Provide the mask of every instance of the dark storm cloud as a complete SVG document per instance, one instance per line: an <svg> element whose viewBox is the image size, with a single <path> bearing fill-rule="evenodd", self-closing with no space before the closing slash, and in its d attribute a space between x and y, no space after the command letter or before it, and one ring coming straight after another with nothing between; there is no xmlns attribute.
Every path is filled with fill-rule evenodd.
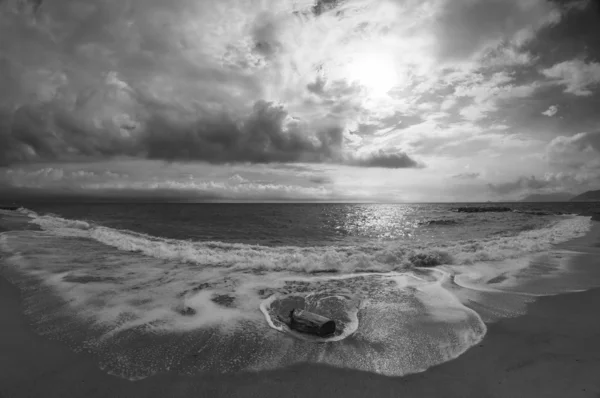
<svg viewBox="0 0 600 398"><path fill-rule="evenodd" d="M247 2L218 2L190 0L137 0L100 2L92 0L4 0L0 2L0 36L12 39L0 41L0 164L124 155L167 160L196 160L220 163L316 162L392 168L421 167L408 153L394 151L393 147L410 147L390 140L373 143L368 139L383 137L433 119L440 108L435 68L419 67L449 60L466 62L483 48L511 39L523 29L533 35L540 26L552 26L554 3L540 0L517 1L489 0L410 2L395 0L389 2L369 1L262 2L262 8ZM391 90L392 98L380 104L369 100L369 76L359 67L365 45L376 54L409 51L393 61L404 73L400 80L407 90ZM545 77L561 92L587 93L596 90L597 62L593 57L577 65L561 56L536 69L537 79ZM515 98L530 99L534 89L518 94L522 81L499 81L495 85L516 85L509 95L492 85L480 84L480 92L497 92L497 97L516 104ZM481 100L475 113L495 117L505 103L474 91L469 98ZM472 140L465 143L466 133L453 136L455 152L468 152L473 145L492 146ZM441 148L447 139L440 132L449 130L443 127L431 135L430 147ZM353 52L358 72L352 84L344 66ZM412 26L410 10L414 8L424 17ZM360 145L367 145L376 152L359 158ZM359 139L346 146L351 137L348 129L358 127ZM427 73L413 82L412 75L417 69ZM389 38L390 47L382 45L381 34ZM536 117L548 107L535 106ZM446 177L461 170L440 172ZM464 107L459 96L455 108ZM294 10L302 10L302 16L294 15Z"/></svg>
<svg viewBox="0 0 600 398"><path fill-rule="evenodd" d="M226 114L217 117L211 116L207 119L201 119L191 124L182 124L177 121L158 117L151 119L148 124L148 132L141 143L149 158L176 160L204 160L215 163L236 162L250 162L257 163L302 161L309 162L337 161L342 142L342 130L335 125L324 127L314 135L307 134L302 125L293 122L285 124L289 115L282 107L263 101L258 101L254 106L253 112L247 119L239 121Z"/></svg>
<svg viewBox="0 0 600 398"><path fill-rule="evenodd" d="M265 82L248 70L258 63L253 57L278 58L282 50L280 21L268 12L249 18L250 52L205 56L201 52L191 57L185 51L209 48L211 43L191 43L187 35L194 26L184 28L177 23L193 6L206 7L202 2L178 0L171 3L134 1L126 4L99 3L91 1L38 2L31 0L27 10L19 6L27 2L5 0L0 17L1 34L15 39L0 42L0 164L93 158L108 158L122 155L170 160L196 160L217 163L246 162L260 163L279 162L317 162L347 164L368 167L412 167L409 158L382 157L359 161L344 148L344 120L356 112L360 99L358 87L336 81L314 92L318 98L311 106L319 108L320 114L300 117L288 113L287 107L262 100ZM209 29L203 26L197 39L210 38ZM336 4L326 1L315 6L323 10ZM39 12L39 24L32 18L32 10Z"/></svg>
<svg viewBox="0 0 600 398"><path fill-rule="evenodd" d="M0 116L3 120L0 126L0 165L7 165L18 162L69 159L67 158L124 155L135 155L143 149L143 141L133 142L114 129L102 128L110 126L95 126L76 117L62 109L54 107L49 104L33 104L20 106L12 113L0 111Z"/></svg>
<svg viewBox="0 0 600 398"><path fill-rule="evenodd" d="M169 113L169 109L152 108L151 117L139 127L123 122L115 124L99 126L84 122L72 115L48 105L28 105L20 107L12 114L3 114L0 132L0 164L6 165L17 162L49 160L84 157L107 157L121 155L137 156L165 160L207 161L213 163L247 162L256 163L285 162L321 162L344 163L364 167L385 167L389 168L416 167L418 163L405 154L390 154L379 152L365 159L347 160L342 156L343 142L342 129L334 123L318 126L308 126L289 118L288 112L281 106L257 100L250 115L243 118L233 116L229 113L199 115L195 120L183 122L185 116L178 113Z"/></svg>
<svg viewBox="0 0 600 398"><path fill-rule="evenodd" d="M284 108L259 100L254 106L253 112L246 119L236 118L225 112L219 115L209 114L190 122L181 122L178 113L172 116L155 111L139 132L127 133L135 126L112 126L114 131L84 123L74 117L49 106L22 106L13 113L1 115L4 122L0 131L0 163L5 164L21 161L54 160L67 156L95 156L137 155L155 159L178 160L203 160L216 163L249 161L258 163L303 161L314 162L337 160L342 144L342 130L334 125L324 127L314 135L308 134L300 124L286 123L288 115ZM119 130L124 127L125 132Z"/></svg>
<svg viewBox="0 0 600 398"><path fill-rule="evenodd" d="M386 152L381 150L373 153L363 158L358 158L351 162L351 164L364 167L372 167L396 169L403 168L417 168L423 166L403 152Z"/></svg>

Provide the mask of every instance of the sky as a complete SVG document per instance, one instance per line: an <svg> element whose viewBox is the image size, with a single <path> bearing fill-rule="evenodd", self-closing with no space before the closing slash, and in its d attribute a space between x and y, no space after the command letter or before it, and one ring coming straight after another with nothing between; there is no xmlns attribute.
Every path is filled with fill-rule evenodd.
<svg viewBox="0 0 600 398"><path fill-rule="evenodd" d="M436 202L517 200L531 194L566 192L577 194L600 186L600 4L590 0L173 0L0 0L0 191L5 198L77 198L204 201L343 201Z"/></svg>

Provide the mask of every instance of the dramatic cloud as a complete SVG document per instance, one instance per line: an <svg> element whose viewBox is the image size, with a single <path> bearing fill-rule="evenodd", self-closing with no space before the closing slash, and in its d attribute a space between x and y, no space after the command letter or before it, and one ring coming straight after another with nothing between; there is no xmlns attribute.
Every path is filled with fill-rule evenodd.
<svg viewBox="0 0 600 398"><path fill-rule="evenodd" d="M325 198L350 196L399 200L439 197L471 198L514 193L516 189L532 189L549 174L578 173L574 178L593 180L597 151L595 135L584 131L597 131L600 75L599 27L594 2L533 0L369 0L267 1L149 0L106 1L85 0L2 0L0 10L0 171L6 172L4 184L25 189L51 189L73 188L98 192L204 192L207 198L276 197ZM214 177L166 175L155 181L138 168L139 162L158 168L165 161L183 168L186 163L212 172ZM111 163L127 158L125 169L111 170ZM73 176L73 164L94 175ZM281 179L275 181L258 171L263 167ZM524 167L534 177L521 177ZM239 172L238 164L254 172ZM120 177L102 175L108 169ZM23 167L32 175L19 175ZM356 182L353 172L365 180Z"/></svg>
<svg viewBox="0 0 600 398"><path fill-rule="evenodd" d="M207 117L190 124L183 124L176 118L168 121L164 118L157 118L148 123L148 132L140 143L149 158L166 159L184 159L191 160L198 159L218 163L237 161L246 161L259 163L304 161L309 162L322 162L340 159L343 138L341 129L337 126L323 126L322 130L312 131L307 125L290 118L283 107L260 101L254 104L253 112L243 120L236 120L234 115L223 115L215 120Z"/></svg>

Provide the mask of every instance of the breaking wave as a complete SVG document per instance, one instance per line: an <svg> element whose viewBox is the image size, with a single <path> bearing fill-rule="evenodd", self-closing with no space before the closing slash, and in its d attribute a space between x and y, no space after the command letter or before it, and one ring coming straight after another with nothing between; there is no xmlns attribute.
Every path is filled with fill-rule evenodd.
<svg viewBox="0 0 600 398"><path fill-rule="evenodd" d="M517 235L496 237L486 239L454 242L436 246L404 241L397 243L377 242L355 246L306 247L284 246L278 247L218 242L195 242L161 238L140 233L92 225L84 221L69 220L54 216L33 217L32 222L46 230L59 235L88 238L125 251L142 253L155 258L238 270L279 271L310 273L328 272L337 273L401 271L415 267L428 267L446 264L461 265L484 261L496 261L522 257L529 254L548 250L555 244L581 236L590 229L591 221L588 217L571 217L558 219L545 228L523 231Z"/></svg>

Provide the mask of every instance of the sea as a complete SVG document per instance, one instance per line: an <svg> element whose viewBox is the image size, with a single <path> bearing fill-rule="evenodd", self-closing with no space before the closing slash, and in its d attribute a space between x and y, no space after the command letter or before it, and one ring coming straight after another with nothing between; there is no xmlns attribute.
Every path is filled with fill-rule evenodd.
<svg viewBox="0 0 600 398"><path fill-rule="evenodd" d="M600 203L387 204L279 203L250 204L238 203L183 204L171 203L37 203L25 203L17 210L0 210L0 275L21 288L25 312L37 333L97 357L98 366L113 375L135 380L166 372L200 375L258 371L280 368L300 363L317 363L393 376L419 372L457 357L483 341L489 324L503 318L526 314L528 304L540 297L600 287ZM305 309L336 321L336 332L324 338L291 330L285 316L293 309Z"/></svg>

